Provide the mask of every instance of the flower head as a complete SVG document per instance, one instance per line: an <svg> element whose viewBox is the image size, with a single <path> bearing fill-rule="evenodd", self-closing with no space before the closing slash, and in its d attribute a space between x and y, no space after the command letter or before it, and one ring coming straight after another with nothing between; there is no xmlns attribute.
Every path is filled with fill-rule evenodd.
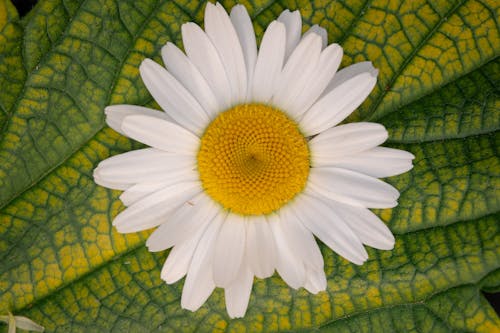
<svg viewBox="0 0 500 333"><path fill-rule="evenodd" d="M168 283L174 283L186 275L181 302L182 307L195 311L202 305L216 287L224 288L227 310L231 317L243 317L247 308L254 277L268 278L276 271L291 288L303 287L313 293L325 290L326 284L323 259L314 236L347 260L360 265L369 258L363 244L380 249L393 249L394 238L389 229L368 208L389 208L397 205L398 190L376 178L400 174L411 169L413 155L401 150L379 147L387 138L387 132L382 125L364 122L338 125L362 103L375 85L378 72L369 62L358 63L337 72L342 56L342 48L336 44L327 45L327 32L315 25L303 35L300 13L286 10L267 27L258 50L252 24L245 8L240 5L233 7L229 16L221 5L208 3L205 12L205 31L192 22L181 26L185 54L173 44L167 43L161 51L166 69L148 58L140 65L140 74L147 88L164 112L131 105L114 105L106 108L106 122L115 130L150 147L112 157L100 163L93 175L99 185L124 191L120 198L127 207L113 222L119 232L130 233L159 226L145 243L151 252L172 248L160 275Z"/></svg>

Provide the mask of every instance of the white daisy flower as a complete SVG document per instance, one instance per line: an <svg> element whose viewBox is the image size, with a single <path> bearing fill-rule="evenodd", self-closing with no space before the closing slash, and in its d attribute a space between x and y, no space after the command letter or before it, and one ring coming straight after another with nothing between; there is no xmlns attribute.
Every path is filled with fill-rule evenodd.
<svg viewBox="0 0 500 333"><path fill-rule="evenodd" d="M151 147L118 155L101 162L94 172L95 182L103 186L124 191L120 198L126 207L113 222L119 232L130 233L159 226L145 243L151 252L172 248L160 276L168 283L174 283L186 275L181 302L183 308L195 311L205 302L216 286L224 289L227 310L230 317L242 317L246 312L254 278L268 278L276 271L289 286L317 293L327 288L323 259L314 236L347 260L360 265L369 258L363 244L379 249L393 249L395 239L387 226L368 209L396 207L399 191L377 178L402 174L412 168L413 155L401 150L379 147L389 136L383 125L365 122L338 125L363 102L375 85L378 72L369 61L356 64L337 72L343 53L338 44L327 45L327 32L316 24L301 36L302 24L299 12L286 10L267 27L258 50L252 23L243 5L233 7L229 16L220 4L207 3L205 14L205 31L192 22L181 26L185 53L169 42L162 48L162 57L166 68L146 58L140 66L140 74L150 93L165 112L132 105L114 105L106 108L106 120L109 126L120 133Z"/></svg>

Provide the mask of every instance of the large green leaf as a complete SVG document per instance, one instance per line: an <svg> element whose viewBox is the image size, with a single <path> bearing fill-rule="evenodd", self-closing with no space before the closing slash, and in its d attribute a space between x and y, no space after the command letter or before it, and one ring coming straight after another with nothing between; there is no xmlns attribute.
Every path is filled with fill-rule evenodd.
<svg viewBox="0 0 500 333"><path fill-rule="evenodd" d="M394 251L369 250L370 260L363 266L352 265L322 245L328 279L328 291L316 295L290 289L278 276L265 280L256 279L246 318L230 321L224 309L223 295L219 289L200 310L194 313L179 308L182 282L168 286L160 280L160 270L167 253L155 254L147 252L144 243L147 233L120 235L111 227L112 218L122 209L117 193L94 185L91 172L100 160L140 146L104 126L103 107L115 103L154 104L138 75L138 65L146 56L159 60L159 49L167 40L180 44L180 25L187 21L202 22L204 2L181 0L114 1L110 0L44 0L21 20L8 0L0 0L0 314L10 312L28 317L45 326L47 331L69 332L230 331L281 331L312 330L365 332L380 331L422 332L459 331L489 332L500 331L500 320L479 290L497 291L500 287L500 156L500 61L499 2L495 0L432 1L428 0L387 1L257 0L243 1L254 19L257 35L285 8L300 9L307 26L318 23L328 29L330 42L340 42L346 51L343 65L370 59L380 71L378 86L350 120L366 119L382 123L390 130L390 145L415 153L415 168L409 173L389 179L402 193L398 208L377 211L397 236ZM224 0L223 5L228 9L235 3Z"/></svg>

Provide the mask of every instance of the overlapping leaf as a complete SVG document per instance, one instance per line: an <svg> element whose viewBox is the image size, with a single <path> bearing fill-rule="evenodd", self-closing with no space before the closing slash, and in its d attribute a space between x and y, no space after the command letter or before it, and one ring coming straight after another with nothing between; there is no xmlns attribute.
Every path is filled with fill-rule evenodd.
<svg viewBox="0 0 500 333"><path fill-rule="evenodd" d="M346 54L343 65L370 59L381 70L377 87L351 120L367 119L384 123L391 133L389 145L401 147L416 154L415 167L410 173L388 180L403 192L397 209L377 211L398 237L394 251L369 250L370 260L361 267L349 263L323 247L328 278L327 292L314 295L289 289L278 277L256 281L246 318L230 321L224 310L223 294L217 290L204 307L194 313L180 309L181 282L169 287L160 280L160 270L166 254L151 254L143 247L146 234L118 235L111 227L111 219L123 208L117 199L119 194L94 185L91 174L96 164L107 157L139 146L104 126L102 109L107 105L119 103L152 104L151 99L138 74L138 66L145 57L159 58L159 49L167 40L180 44L180 25L187 21L202 22L204 2L188 1L45 0L40 2L22 21L8 0L0 1L0 312L22 314L42 324L49 332L166 331L269 331L324 330L363 332L395 330L405 332L471 331L490 332L500 327L500 321L479 291L500 289L500 241L499 210L500 187L499 136L500 106L500 36L498 20L500 5L497 1L432 1L428 0L388 1L245 1L258 34L285 8L300 9L307 25L319 24L328 29L330 42L341 42ZM224 1L226 9L235 3Z"/></svg>

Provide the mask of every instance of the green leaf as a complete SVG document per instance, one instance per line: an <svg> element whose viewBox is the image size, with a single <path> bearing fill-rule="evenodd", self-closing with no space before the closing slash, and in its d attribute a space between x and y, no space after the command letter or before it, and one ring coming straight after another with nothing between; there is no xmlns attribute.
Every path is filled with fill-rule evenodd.
<svg viewBox="0 0 500 333"><path fill-rule="evenodd" d="M500 3L495 0L433 1L429 0L387 1L254 0L243 2L251 14L258 36L283 9L300 9L307 27L318 23L328 29L329 41L343 44L345 55L343 65L370 59L380 71L379 82L367 101L350 118L384 123L390 133L389 145L407 150L416 155L413 171L387 180L402 192L397 208L377 212L397 236L394 251L368 250L371 259L362 266L352 265L321 244L328 281L327 291L316 295L290 289L277 275L267 280L256 279L247 313L244 319L230 320L225 311L222 291L217 290L199 311L192 313L179 307L183 281L169 286L160 280L160 270L168 253L150 254L144 245L148 232L120 236L111 226L112 218L123 208L118 199L119 193L94 185L91 171L105 158L140 146L104 126L103 107L119 103L154 105L138 74L138 66L146 56L159 60L160 48L168 41L181 45L180 24L189 21L202 22L204 1L43 0L22 20L8 0L0 0L0 263L0 314L10 312L30 318L45 327L47 332L78 332L251 331L454 332L492 332L500 330L500 320L480 292L500 290L500 215L500 131L500 59ZM222 1L226 9L235 4L231 1Z"/></svg>

